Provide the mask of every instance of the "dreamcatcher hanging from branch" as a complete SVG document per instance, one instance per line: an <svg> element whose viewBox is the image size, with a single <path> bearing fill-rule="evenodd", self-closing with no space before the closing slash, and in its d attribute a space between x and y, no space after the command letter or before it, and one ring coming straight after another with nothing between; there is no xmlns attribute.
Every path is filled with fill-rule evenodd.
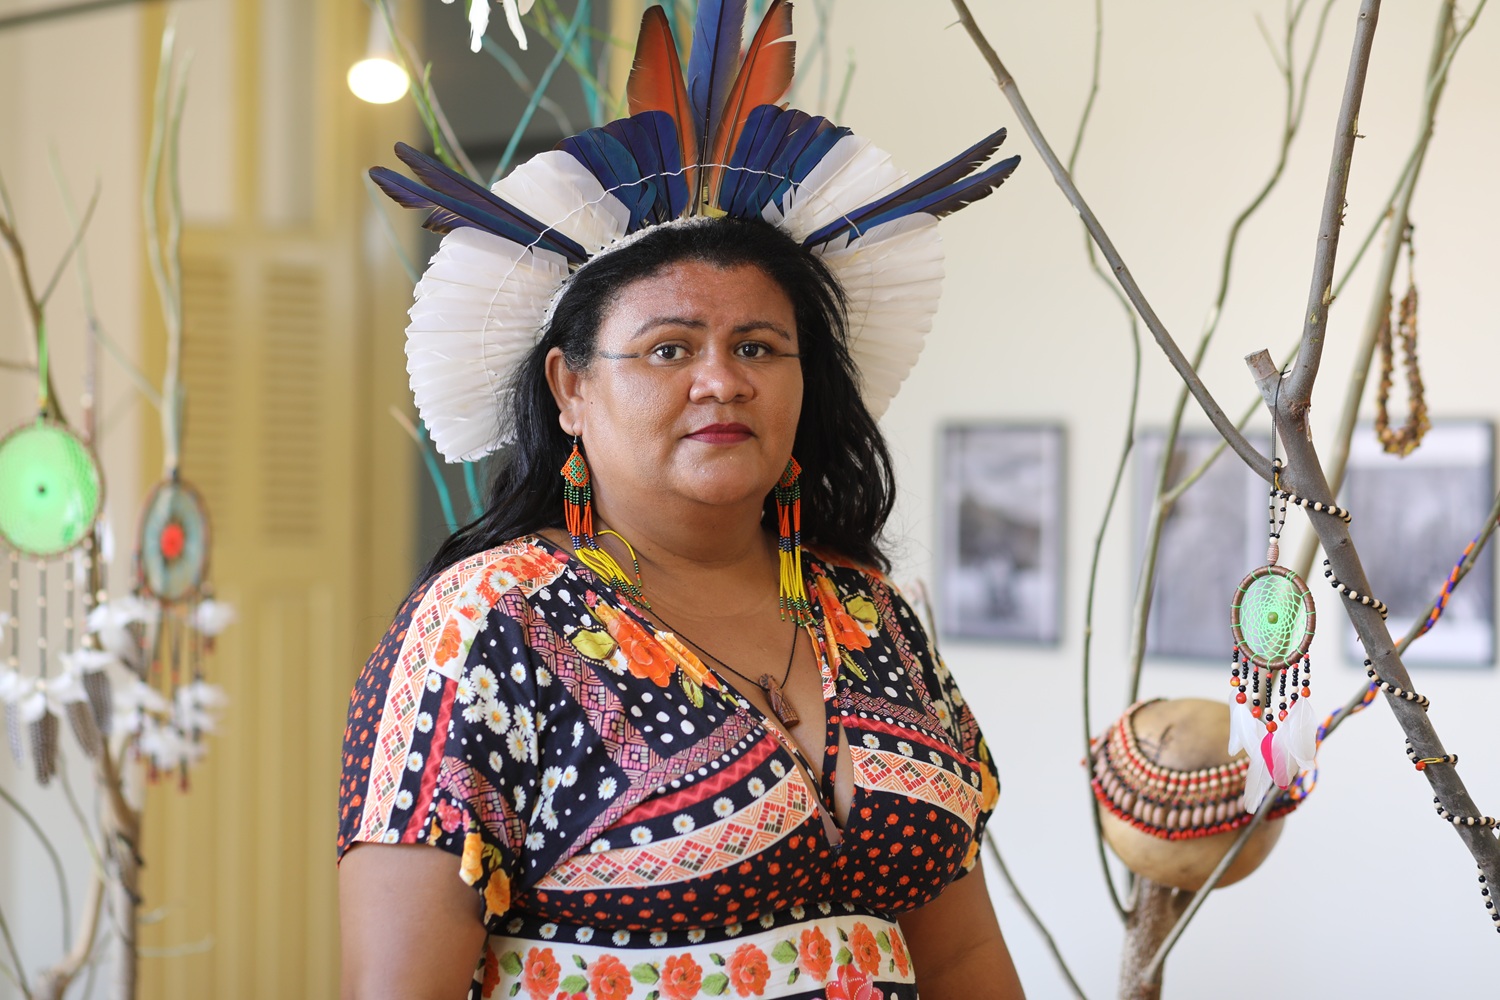
<svg viewBox="0 0 1500 1000"><path fill-rule="evenodd" d="M34 775L42 785L50 781L58 767L60 718L66 715L81 747L92 757L101 751L109 725L108 686L95 662L81 655L79 619L91 598L91 570L104 490L102 471L88 439L65 420L53 386L45 308L63 268L78 246L93 211L93 201L51 280L39 294L35 289L7 195L0 183L0 237L10 257L33 333L37 406L35 415L0 438L0 539L7 551L7 609L3 615L4 668L0 670L0 700L3 704L10 749L18 764L23 763L29 746ZM31 568L36 595L22 615L22 569ZM49 607L52 578L60 578L61 614ZM23 624L33 637L35 654L22 655ZM60 623L60 644L52 645ZM63 667L55 670L54 656Z"/></svg>

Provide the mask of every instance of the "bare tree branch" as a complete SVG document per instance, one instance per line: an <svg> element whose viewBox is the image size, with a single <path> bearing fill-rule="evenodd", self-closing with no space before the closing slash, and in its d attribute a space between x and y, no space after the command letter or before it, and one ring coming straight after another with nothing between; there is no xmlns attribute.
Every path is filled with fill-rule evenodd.
<svg viewBox="0 0 1500 1000"><path fill-rule="evenodd" d="M1270 459L1260 454L1238 430L1217 403L1149 303L1105 231L1050 146L1020 93L1015 81L975 22L965 0L951 0L963 25L995 75L996 81L1055 180L1082 219L1118 281L1157 342L1215 427L1240 457L1268 482L1273 474Z"/></svg>

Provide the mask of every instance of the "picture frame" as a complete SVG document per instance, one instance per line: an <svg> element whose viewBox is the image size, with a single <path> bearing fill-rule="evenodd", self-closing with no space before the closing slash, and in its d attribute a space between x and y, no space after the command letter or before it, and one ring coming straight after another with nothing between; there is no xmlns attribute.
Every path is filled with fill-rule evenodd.
<svg viewBox="0 0 1500 1000"><path fill-rule="evenodd" d="M1062 424L988 422L946 425L941 431L940 464L939 628L942 634L953 638L1056 645L1062 628L1064 506L1066 442Z"/></svg>
<svg viewBox="0 0 1500 1000"><path fill-rule="evenodd" d="M1145 646L1147 656L1206 661L1219 668L1228 661L1233 647L1230 625L1230 606L1239 584L1249 570L1266 563L1267 485L1234 454L1226 451L1172 506L1163 519ZM1145 429L1136 434L1133 458L1134 533L1131 594L1142 569L1148 528L1166 437L1164 429ZM1179 432L1167 482L1169 486L1180 482L1210 456L1222 440L1213 430ZM1249 438L1258 449L1267 450L1269 443L1264 434Z"/></svg>
<svg viewBox="0 0 1500 1000"><path fill-rule="evenodd" d="M1431 608L1474 534L1481 528L1495 500L1495 424L1481 420L1435 420L1417 448L1405 457L1384 453L1370 424L1357 426L1339 503L1352 511L1350 530L1373 594L1389 606L1388 629L1398 641ZM1488 547L1450 598L1433 629L1413 643L1403 658L1414 664L1468 668L1493 667L1496 662L1494 552ZM1350 624L1344 620L1345 649L1352 662L1361 663L1365 656Z"/></svg>

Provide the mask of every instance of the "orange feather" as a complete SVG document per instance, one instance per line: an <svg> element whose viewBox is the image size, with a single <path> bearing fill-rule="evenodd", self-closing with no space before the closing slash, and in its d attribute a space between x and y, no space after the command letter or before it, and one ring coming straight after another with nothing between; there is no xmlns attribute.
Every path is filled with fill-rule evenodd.
<svg viewBox="0 0 1500 1000"><path fill-rule="evenodd" d="M789 0L772 0L755 35L746 51L740 70L727 96L717 129L711 143L708 164L725 164L738 139L752 110L761 105L779 103L791 87L794 69L795 43L789 39L792 29L792 6ZM723 166L708 167L704 183L711 203L716 204L723 173Z"/></svg>
<svg viewBox="0 0 1500 1000"><path fill-rule="evenodd" d="M697 161L697 149L692 125L693 119L684 77L677 48L666 14L660 5L652 5L643 15L635 58L627 85L627 95L630 115L651 111L665 111L676 122L683 164L690 167Z"/></svg>

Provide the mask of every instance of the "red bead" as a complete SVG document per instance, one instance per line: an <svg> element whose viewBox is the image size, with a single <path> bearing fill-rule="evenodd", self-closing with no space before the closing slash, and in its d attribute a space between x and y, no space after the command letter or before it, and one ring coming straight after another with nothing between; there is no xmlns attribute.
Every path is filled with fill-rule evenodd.
<svg viewBox="0 0 1500 1000"><path fill-rule="evenodd" d="M1246 703L1246 694L1243 692L1241 692L1236 695L1235 701L1242 705Z"/></svg>
<svg viewBox="0 0 1500 1000"><path fill-rule="evenodd" d="M1310 697L1310 688L1306 686L1302 686L1300 694L1304 698Z"/></svg>
<svg viewBox="0 0 1500 1000"><path fill-rule="evenodd" d="M1280 720L1284 721L1288 713L1284 710L1279 712L1278 717Z"/></svg>
<svg viewBox="0 0 1500 1000"><path fill-rule="evenodd" d="M1273 733L1277 730L1278 727L1276 721L1266 721L1266 727L1267 731Z"/></svg>
<svg viewBox="0 0 1500 1000"><path fill-rule="evenodd" d="M1421 771L1425 770L1426 765L1426 761L1417 761L1415 765L1416 770Z"/></svg>

